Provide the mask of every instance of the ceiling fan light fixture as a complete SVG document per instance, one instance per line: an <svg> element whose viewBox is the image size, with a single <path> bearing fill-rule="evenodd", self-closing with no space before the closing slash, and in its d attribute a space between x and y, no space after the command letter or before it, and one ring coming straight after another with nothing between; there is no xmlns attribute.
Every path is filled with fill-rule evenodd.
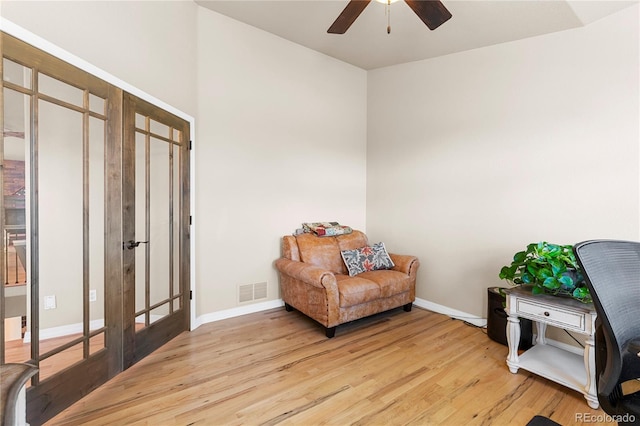
<svg viewBox="0 0 640 426"><path fill-rule="evenodd" d="M385 5L385 13L387 17L387 34L390 34L391 30L391 17L390 19L391 10L390 8L392 3L399 1L400 0L375 0L378 2Z"/></svg>
<svg viewBox="0 0 640 426"><path fill-rule="evenodd" d="M440 0L405 0L406 3L425 24L430 30L434 30L452 17L451 13L447 10ZM327 31L329 34L344 34L371 1L372 0L350 0L338 17ZM390 33L390 4L399 0L375 0L386 5L387 18L388 20L387 32Z"/></svg>

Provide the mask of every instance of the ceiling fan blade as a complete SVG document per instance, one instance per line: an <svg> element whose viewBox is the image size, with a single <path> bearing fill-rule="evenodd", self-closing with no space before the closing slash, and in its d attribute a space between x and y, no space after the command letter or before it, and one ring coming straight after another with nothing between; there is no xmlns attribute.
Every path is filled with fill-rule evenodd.
<svg viewBox="0 0 640 426"><path fill-rule="evenodd" d="M344 34L358 17L370 2L372 0L351 0L345 8L327 31L328 33L337 34Z"/></svg>
<svg viewBox="0 0 640 426"><path fill-rule="evenodd" d="M434 30L452 17L452 15L439 0L406 0L405 1L418 16L428 27L430 30Z"/></svg>

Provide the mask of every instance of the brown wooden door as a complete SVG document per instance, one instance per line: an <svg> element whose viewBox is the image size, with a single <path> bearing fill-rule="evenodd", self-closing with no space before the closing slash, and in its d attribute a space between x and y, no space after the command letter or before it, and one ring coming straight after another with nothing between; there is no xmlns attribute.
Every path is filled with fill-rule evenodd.
<svg viewBox="0 0 640 426"><path fill-rule="evenodd" d="M0 363L29 362L40 368L27 387L27 421L34 425L41 424L189 327L189 123L102 80L6 34L0 32L0 132L0 222L3 252L0 261L4 281L0 289Z"/></svg>
<svg viewBox="0 0 640 426"><path fill-rule="evenodd" d="M124 319L124 360L125 368L133 364L189 327L189 123L182 119L126 92L124 98L123 202Z"/></svg>
<svg viewBox="0 0 640 426"><path fill-rule="evenodd" d="M0 320L10 327L0 327L0 362L29 362L40 369L27 386L28 422L39 425L122 370L122 255L119 249L121 230L121 178L122 90L6 34L1 34L2 114L0 148L2 162L0 210L3 240L3 255L0 264L6 282L0 288Z"/></svg>

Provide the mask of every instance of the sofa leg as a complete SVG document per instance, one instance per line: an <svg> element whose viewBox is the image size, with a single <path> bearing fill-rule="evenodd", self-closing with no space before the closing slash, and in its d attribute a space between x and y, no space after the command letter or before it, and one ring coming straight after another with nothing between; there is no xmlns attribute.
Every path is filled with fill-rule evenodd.
<svg viewBox="0 0 640 426"><path fill-rule="evenodd" d="M286 303L285 304L285 308L287 312L291 312L295 309L292 306Z"/></svg>
<svg viewBox="0 0 640 426"><path fill-rule="evenodd" d="M334 327L328 328L326 328L326 337L328 338L332 338L335 336L336 328L337 328L335 325Z"/></svg>
<svg viewBox="0 0 640 426"><path fill-rule="evenodd" d="M408 303L403 306L404 311L406 312L410 312L412 309L412 303Z"/></svg>

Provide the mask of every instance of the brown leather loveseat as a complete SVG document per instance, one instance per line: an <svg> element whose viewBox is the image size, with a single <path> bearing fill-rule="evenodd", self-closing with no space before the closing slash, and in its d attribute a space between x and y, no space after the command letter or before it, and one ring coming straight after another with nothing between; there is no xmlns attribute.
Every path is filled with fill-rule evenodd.
<svg viewBox="0 0 640 426"><path fill-rule="evenodd" d="M366 234L355 230L351 234L319 237L311 233L283 237L282 256L275 264L280 274L280 284L286 309L290 312L294 308L315 320L325 327L327 337L333 337L337 326L361 318L402 306L405 311L410 311L415 297L415 286L419 260L415 256L388 254L395 265L392 269L371 270L351 277L340 252L344 250L352 250L369 246Z"/></svg>

